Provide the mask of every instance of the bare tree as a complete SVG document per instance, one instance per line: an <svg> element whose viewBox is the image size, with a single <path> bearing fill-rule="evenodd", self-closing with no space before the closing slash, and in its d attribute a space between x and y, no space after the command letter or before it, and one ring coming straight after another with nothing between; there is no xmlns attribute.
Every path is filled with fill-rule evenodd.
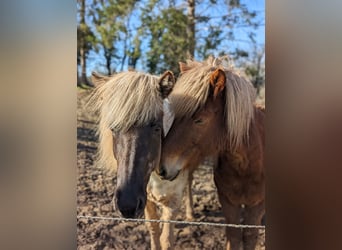
<svg viewBox="0 0 342 250"><path fill-rule="evenodd" d="M195 0L189 0L187 1L188 5L187 13L188 21L187 27L188 41L188 47L187 56L192 58L194 57L195 45Z"/></svg>

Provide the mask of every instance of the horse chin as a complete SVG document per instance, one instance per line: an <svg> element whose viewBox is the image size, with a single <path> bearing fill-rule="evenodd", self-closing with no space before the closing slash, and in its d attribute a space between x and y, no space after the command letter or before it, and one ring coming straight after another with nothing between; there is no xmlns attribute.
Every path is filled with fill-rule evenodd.
<svg viewBox="0 0 342 250"><path fill-rule="evenodd" d="M164 178L170 181L171 181L175 180L178 176L180 172L180 171L179 169L177 173L176 171L176 174L174 176L170 177L169 177Z"/></svg>
<svg viewBox="0 0 342 250"><path fill-rule="evenodd" d="M136 213L135 218L138 218L136 219L142 218L144 213L144 209Z"/></svg>

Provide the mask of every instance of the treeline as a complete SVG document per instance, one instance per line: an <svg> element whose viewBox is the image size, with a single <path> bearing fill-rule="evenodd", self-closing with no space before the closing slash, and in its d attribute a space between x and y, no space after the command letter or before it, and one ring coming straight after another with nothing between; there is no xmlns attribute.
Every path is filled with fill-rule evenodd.
<svg viewBox="0 0 342 250"><path fill-rule="evenodd" d="M178 62L189 58L203 59L212 54L219 56L229 53L234 61L244 68L256 86L264 84L264 46L259 46L255 40L255 28L264 25L264 20L260 20L256 11L249 10L248 6L239 0L188 0L182 1L172 0L168 1L164 0L77 0L78 8L78 23L77 32L78 40L77 53L78 75L78 85L84 84L90 85L87 79L87 64L91 53L102 59L103 73L110 75L128 68L136 69L138 62L145 71L155 74L161 73L167 69L171 70L177 74L179 72ZM248 39L244 41L249 44L249 50L244 50L229 45L240 38L236 35L237 30L244 30Z"/></svg>

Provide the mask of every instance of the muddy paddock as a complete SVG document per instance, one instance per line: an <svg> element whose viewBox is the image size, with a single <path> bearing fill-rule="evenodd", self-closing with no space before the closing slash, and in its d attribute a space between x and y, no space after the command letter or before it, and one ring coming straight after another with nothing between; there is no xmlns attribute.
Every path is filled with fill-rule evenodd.
<svg viewBox="0 0 342 250"><path fill-rule="evenodd" d="M84 90L78 90L78 97L77 126L77 169L78 173L77 188L77 215L113 217L117 217L112 204L112 200L116 182L116 178L94 166L95 155L97 147L97 138L95 133L96 121L95 115L85 107L85 103L90 91ZM150 249L150 238L145 224L140 222L123 222L103 220L77 219L77 241L78 249ZM216 222L225 223L218 200L213 180L212 170L212 166L201 165L194 175L194 179L192 187L193 193L195 220L199 221ZM186 226L177 224L175 227L175 249L224 249L225 243L225 227L201 226ZM260 249L264 249L264 233L260 231L261 236ZM177 217L177 220L183 220L184 216L180 213ZM185 211L183 207L181 211Z"/></svg>

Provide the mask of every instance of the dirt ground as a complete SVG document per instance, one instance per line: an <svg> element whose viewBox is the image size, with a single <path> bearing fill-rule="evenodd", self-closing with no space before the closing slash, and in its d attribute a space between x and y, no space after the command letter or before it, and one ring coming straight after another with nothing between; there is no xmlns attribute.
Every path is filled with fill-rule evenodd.
<svg viewBox="0 0 342 250"><path fill-rule="evenodd" d="M112 199L116 183L116 178L93 166L97 147L97 138L95 133L96 117L85 106L86 98L89 94L89 90L78 90L78 97L77 126L77 169L78 173L77 188L77 215L83 215L111 217L118 217L113 208ZM121 222L106 220L77 219L77 241L78 249L87 250L94 249L150 249L150 238L145 224L134 222ZM192 190L193 188L193 195L195 218L196 221L218 222L224 223L213 180L212 167L203 165L195 172ZM186 226L177 224L175 227L175 249L224 249L225 243L225 227L199 226ZM260 249L265 249L264 244L265 234L261 231L261 240ZM184 216L180 213L177 217L178 220L183 220Z"/></svg>

